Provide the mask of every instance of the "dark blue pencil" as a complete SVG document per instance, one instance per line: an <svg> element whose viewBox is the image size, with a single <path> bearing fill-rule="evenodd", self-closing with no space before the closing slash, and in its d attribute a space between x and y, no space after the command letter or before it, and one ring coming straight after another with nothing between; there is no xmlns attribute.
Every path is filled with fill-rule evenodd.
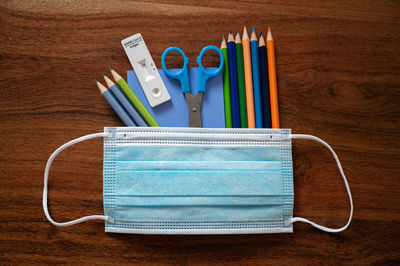
<svg viewBox="0 0 400 266"><path fill-rule="evenodd" d="M231 99L232 121L232 127L235 128L240 128L240 119L239 104L238 83L237 70L236 47L235 42L233 36L232 31L230 31L228 39L228 53L229 71L230 83Z"/></svg>
<svg viewBox="0 0 400 266"><path fill-rule="evenodd" d="M260 83L262 100L263 122L263 127L266 128L271 128L270 111L270 99L269 94L270 96L269 87L268 74L268 70L266 58L266 46L264 38L261 32L260 35L258 51L259 58L260 74Z"/></svg>
<svg viewBox="0 0 400 266"><path fill-rule="evenodd" d="M253 26L250 43L251 51L252 70L253 84L254 100L255 122L256 128L263 128L262 107L261 95L260 82L259 62L258 53L258 43L254 28Z"/></svg>

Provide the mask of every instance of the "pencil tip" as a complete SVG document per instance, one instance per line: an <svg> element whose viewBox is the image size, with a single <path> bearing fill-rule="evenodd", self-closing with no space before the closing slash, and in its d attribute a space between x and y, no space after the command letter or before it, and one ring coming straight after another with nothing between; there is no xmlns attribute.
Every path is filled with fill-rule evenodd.
<svg viewBox="0 0 400 266"><path fill-rule="evenodd" d="M262 32L260 32L260 38L262 36Z"/></svg>
<svg viewBox="0 0 400 266"><path fill-rule="evenodd" d="M98 80L94 79L97 84L98 82Z"/></svg>
<svg viewBox="0 0 400 266"><path fill-rule="evenodd" d="M239 34L239 30L238 29L236 33Z"/></svg>
<svg viewBox="0 0 400 266"><path fill-rule="evenodd" d="M109 69L111 72L113 70L110 66Z"/></svg>
<svg viewBox="0 0 400 266"><path fill-rule="evenodd" d="M252 32L256 31L255 30L254 25L252 28Z"/></svg>
<svg viewBox="0 0 400 266"><path fill-rule="evenodd" d="M103 77L106 77L105 73L104 75L103 73Z"/></svg>
<svg viewBox="0 0 400 266"><path fill-rule="evenodd" d="M222 40L223 42L225 39L224 35L223 33Z"/></svg>
<svg viewBox="0 0 400 266"><path fill-rule="evenodd" d="M230 30L230 34L232 34L232 30Z"/></svg>
<svg viewBox="0 0 400 266"><path fill-rule="evenodd" d="M271 32L270 29L269 25L268 28L268 32Z"/></svg>

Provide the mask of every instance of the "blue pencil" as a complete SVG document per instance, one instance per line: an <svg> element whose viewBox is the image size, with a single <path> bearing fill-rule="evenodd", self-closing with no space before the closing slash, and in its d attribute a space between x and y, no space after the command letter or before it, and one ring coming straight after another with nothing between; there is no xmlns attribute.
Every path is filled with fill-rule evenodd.
<svg viewBox="0 0 400 266"><path fill-rule="evenodd" d="M118 86L107 77L107 76L103 75L104 78L109 88L115 97L135 123L139 126L147 127L148 125L147 124L130 102L122 92Z"/></svg>
<svg viewBox="0 0 400 266"><path fill-rule="evenodd" d="M268 70L266 58L266 47L264 38L261 32L260 34L259 45L258 49L260 72L260 82L262 101L262 107L263 115L262 113L263 121L263 127L266 128L271 128L270 111L270 102L269 91Z"/></svg>
<svg viewBox="0 0 400 266"><path fill-rule="evenodd" d="M229 73L230 81L231 99L232 121L232 127L235 128L240 128L240 119L239 104L238 83L237 70L236 47L232 32L231 30L228 37L228 51Z"/></svg>
<svg viewBox="0 0 400 266"><path fill-rule="evenodd" d="M260 79L258 51L258 43L254 28L253 26L250 43L251 49L252 72L253 80L254 102L256 128L263 128L262 107L261 94L260 83Z"/></svg>
<svg viewBox="0 0 400 266"><path fill-rule="evenodd" d="M125 125L134 127L136 125L126 112L120 105L108 89L99 82L96 80L97 85L100 91L103 96L107 101L115 112L125 124Z"/></svg>

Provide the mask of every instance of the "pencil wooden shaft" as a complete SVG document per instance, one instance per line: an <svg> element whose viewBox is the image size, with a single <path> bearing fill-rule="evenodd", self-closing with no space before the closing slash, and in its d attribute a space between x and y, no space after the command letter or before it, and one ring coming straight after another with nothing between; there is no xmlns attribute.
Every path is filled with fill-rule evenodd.
<svg viewBox="0 0 400 266"><path fill-rule="evenodd" d="M276 72L275 52L274 49L274 41L272 40L267 40L266 44L267 44L268 67L269 75L270 94L271 116L271 122L272 128L280 128L279 121L278 97L277 87Z"/></svg>
<svg viewBox="0 0 400 266"><path fill-rule="evenodd" d="M254 103L253 89L252 80L252 73L251 60L250 45L250 41L247 37L247 39L242 39L243 53L244 68L245 80L246 96L247 118L248 124L248 128L255 128L255 124Z"/></svg>
<svg viewBox="0 0 400 266"><path fill-rule="evenodd" d="M224 64L222 72L223 72L223 89L224 99L225 119L225 127L228 128L232 128L231 98L230 94L229 73L228 52L227 48L222 48L221 51L223 55L224 60Z"/></svg>
<svg viewBox="0 0 400 266"><path fill-rule="evenodd" d="M245 89L244 76L243 55L243 48L241 43L236 43L237 66L238 78L238 84L239 100L240 118L240 122L241 128L247 128L248 125L247 120L246 100Z"/></svg>

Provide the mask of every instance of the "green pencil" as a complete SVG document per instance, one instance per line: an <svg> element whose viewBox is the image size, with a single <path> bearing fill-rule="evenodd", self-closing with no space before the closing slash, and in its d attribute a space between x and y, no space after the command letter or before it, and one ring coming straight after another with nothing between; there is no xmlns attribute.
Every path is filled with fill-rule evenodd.
<svg viewBox="0 0 400 266"><path fill-rule="evenodd" d="M232 128L232 123L231 102L230 92L229 75L228 54L226 39L225 41L224 34L223 36L221 45L221 49L224 59L224 64L222 72L223 72L223 91L224 97L225 117L225 127L228 128Z"/></svg>
<svg viewBox="0 0 400 266"><path fill-rule="evenodd" d="M149 126L154 127L158 127L159 125L158 124L153 117L141 102L134 92L132 90L127 83L118 73L111 69L110 68L113 77L115 81L119 86L122 90L126 96L131 102L135 108L140 114L145 121L146 121Z"/></svg>
<svg viewBox="0 0 400 266"><path fill-rule="evenodd" d="M243 59L243 49L240 36L239 31L237 31L235 42L236 46L237 64L238 87L239 95L240 120L241 128L248 128L247 117L246 99L245 92L244 72Z"/></svg>

